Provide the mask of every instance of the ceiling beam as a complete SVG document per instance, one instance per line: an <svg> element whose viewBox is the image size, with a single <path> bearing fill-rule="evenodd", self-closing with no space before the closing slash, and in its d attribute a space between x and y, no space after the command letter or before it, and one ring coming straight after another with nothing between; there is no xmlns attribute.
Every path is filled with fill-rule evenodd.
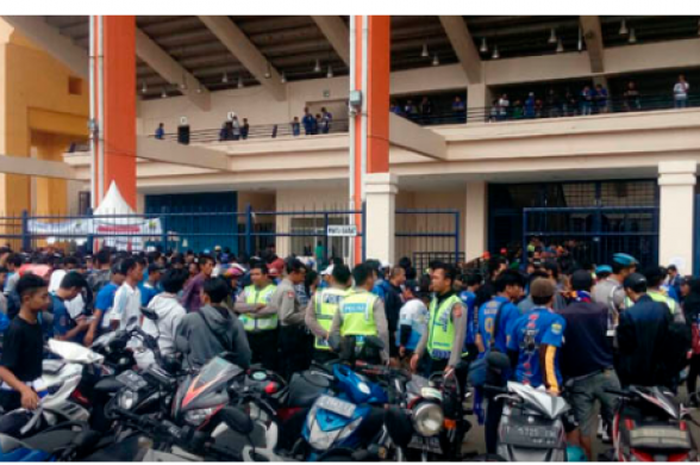
<svg viewBox="0 0 700 465"><path fill-rule="evenodd" d="M344 22L339 16L312 16L312 18L336 52L346 65L350 66L350 37L349 29Z"/></svg>
<svg viewBox="0 0 700 465"><path fill-rule="evenodd" d="M280 81L280 75L237 25L235 25L227 16L199 16L201 20L207 27L246 68L273 96L278 101L284 101L286 97L285 87ZM269 70L270 78L264 76Z"/></svg>
<svg viewBox="0 0 700 465"><path fill-rule="evenodd" d="M470 84L476 84L481 82L482 78L482 69L480 56L465 22L462 16L440 16L440 21L458 58Z"/></svg>
<svg viewBox="0 0 700 465"><path fill-rule="evenodd" d="M185 145L174 142L166 141L144 136L137 136L137 158L158 162L163 162L178 165L200 168L210 169L218 171L229 171L228 156L222 152L197 146Z"/></svg>
<svg viewBox="0 0 700 465"><path fill-rule="evenodd" d="M391 112L389 118L389 141L391 146L395 146L435 160L445 160L447 156L447 144L443 136L409 121L405 118L399 116Z"/></svg>
<svg viewBox="0 0 700 465"><path fill-rule="evenodd" d="M3 20L15 28L18 32L62 63L78 76L88 80L89 74L89 59L87 51L74 44L71 39L60 34L59 30L46 23L42 17L36 16L2 16Z"/></svg>
<svg viewBox="0 0 700 465"><path fill-rule="evenodd" d="M209 91L200 83L198 79L183 67L148 36L144 32L137 28L136 31L136 53L138 57L146 63L164 79L169 83L178 85L181 92L203 111L209 111L211 107L211 100ZM183 89L183 83L186 87Z"/></svg>
<svg viewBox="0 0 700 465"><path fill-rule="evenodd" d="M21 156L0 155L0 173L41 177L72 180L78 178L76 173L73 167L63 162L46 160Z"/></svg>
<svg viewBox="0 0 700 465"><path fill-rule="evenodd" d="M604 48L600 17L598 16L581 16L580 21L582 32L586 45L591 64L591 71L595 73L600 73L604 72Z"/></svg>

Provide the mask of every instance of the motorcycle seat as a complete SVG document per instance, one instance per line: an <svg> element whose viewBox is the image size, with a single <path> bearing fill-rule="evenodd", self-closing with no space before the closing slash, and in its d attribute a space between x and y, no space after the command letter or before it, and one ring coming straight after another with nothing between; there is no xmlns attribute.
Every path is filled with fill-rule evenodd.
<svg viewBox="0 0 700 465"><path fill-rule="evenodd" d="M288 402L290 406L305 408L310 407L322 393L326 392L330 387L331 383L328 378L310 371L306 371L301 373L295 373L292 378L289 384L289 393Z"/></svg>
<svg viewBox="0 0 700 465"><path fill-rule="evenodd" d="M29 449L41 450L49 453L61 447L64 447L70 444L77 434L73 431L69 430L60 430L56 431L51 431L44 433L40 433L33 436L22 441Z"/></svg>

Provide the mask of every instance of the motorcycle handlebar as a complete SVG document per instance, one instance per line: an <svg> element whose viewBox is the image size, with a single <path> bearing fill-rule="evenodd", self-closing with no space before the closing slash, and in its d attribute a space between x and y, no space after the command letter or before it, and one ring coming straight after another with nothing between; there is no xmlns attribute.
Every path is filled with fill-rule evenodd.
<svg viewBox="0 0 700 465"><path fill-rule="evenodd" d="M508 394L511 392L506 388L497 386L489 385L484 385L483 387L484 391L497 393L502 394Z"/></svg>

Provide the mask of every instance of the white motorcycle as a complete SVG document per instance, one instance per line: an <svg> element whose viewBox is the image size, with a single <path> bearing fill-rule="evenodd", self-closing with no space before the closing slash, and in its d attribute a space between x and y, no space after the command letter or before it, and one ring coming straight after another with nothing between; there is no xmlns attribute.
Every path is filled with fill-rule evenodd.
<svg viewBox="0 0 700 465"><path fill-rule="evenodd" d="M51 339L48 343L49 350L62 358L58 360L44 360L41 381L37 384L41 385L39 407L33 411L21 408L5 413L0 421L0 430L3 434L20 438L32 436L47 428L52 427L64 422L86 422L90 416L89 410L72 399L73 394L83 378L84 366L92 364L100 364L104 361L102 356L80 345L75 343Z"/></svg>

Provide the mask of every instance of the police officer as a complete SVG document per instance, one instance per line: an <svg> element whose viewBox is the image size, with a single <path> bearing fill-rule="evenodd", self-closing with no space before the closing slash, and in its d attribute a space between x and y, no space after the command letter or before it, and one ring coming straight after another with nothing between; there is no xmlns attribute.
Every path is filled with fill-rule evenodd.
<svg viewBox="0 0 700 465"><path fill-rule="evenodd" d="M667 271L664 267L655 266L645 269L643 273L647 281L647 295L652 298L655 302L665 303L668 307L675 321L685 323L685 317L678 303L672 298L663 292L661 288L667 275ZM626 307L628 308L633 305L628 296Z"/></svg>
<svg viewBox="0 0 700 465"><path fill-rule="evenodd" d="M250 270L250 277L252 284L248 286L238 295L233 310L240 315L240 319L246 332L252 353L252 363L261 363L268 370L277 370L278 324L277 308L272 302L272 297L276 290L276 286L270 281L267 266L262 262L254 262Z"/></svg>
<svg viewBox="0 0 700 465"><path fill-rule="evenodd" d="M315 337L313 359L321 364L336 357L336 354L332 352L328 343L332 321L343 299L348 295L351 284L351 273L348 267L344 265L331 265L329 270L330 276L330 286L318 291L311 300L306 310L305 323Z"/></svg>
<svg viewBox="0 0 700 465"><path fill-rule="evenodd" d="M453 288L456 275L456 270L450 264L438 263L432 267L431 284L435 294L430 303L429 309L430 315L428 325L428 329L423 335L410 362L411 368L415 373L419 371L427 376L437 371L448 371L455 368L463 356L467 355L464 350L467 322L467 312L463 303Z"/></svg>
<svg viewBox="0 0 700 465"><path fill-rule="evenodd" d="M352 273L355 283L355 287L343 301L333 319L330 332L331 337L362 336L376 336L383 342L384 346L380 355L382 362L389 362L389 331L383 301L371 292L375 283L373 270L365 264L355 266ZM361 338L357 341L362 344Z"/></svg>
<svg viewBox="0 0 700 465"><path fill-rule="evenodd" d="M299 298L294 286L305 283L306 266L298 258L288 258L285 264L286 275L280 282L272 298L273 305L277 308L281 326L280 331L281 373L286 379L290 379L293 373L309 368L310 362L311 340L304 324L305 311L300 305Z"/></svg>

